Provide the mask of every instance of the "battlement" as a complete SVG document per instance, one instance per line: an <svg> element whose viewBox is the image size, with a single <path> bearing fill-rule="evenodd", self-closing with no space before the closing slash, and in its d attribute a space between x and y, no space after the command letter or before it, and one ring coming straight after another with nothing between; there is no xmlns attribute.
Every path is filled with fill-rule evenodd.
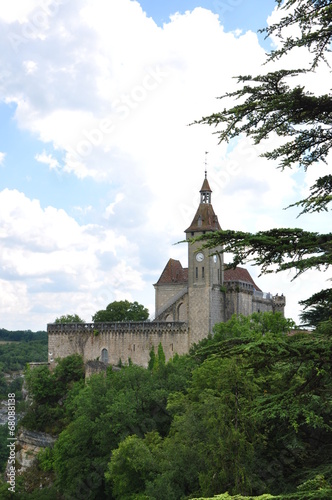
<svg viewBox="0 0 332 500"><path fill-rule="evenodd" d="M276 310L279 310L285 307L286 303L286 299L284 295L278 296L280 295L276 295L274 296L273 297L273 303Z"/></svg>
<svg viewBox="0 0 332 500"><path fill-rule="evenodd" d="M106 364L117 365L121 358L121 363L128 363L130 358L133 363L143 366L147 366L151 349L154 348L156 353L161 342L167 361L176 353L181 354L187 353L189 348L188 341L188 325L183 322L155 322L124 322L102 323L52 323L47 325L49 344L48 360L52 368L58 358L62 358L75 353L82 355L84 362L93 361L100 361Z"/></svg>
<svg viewBox="0 0 332 500"><path fill-rule="evenodd" d="M94 323L51 323L47 325L47 329L48 335L61 334L92 334L96 336L100 334L111 333L127 333L131 332L140 333L157 333L171 331L183 331L183 333L187 333L187 326L185 322L146 321L136 322L132 322L116 322Z"/></svg>

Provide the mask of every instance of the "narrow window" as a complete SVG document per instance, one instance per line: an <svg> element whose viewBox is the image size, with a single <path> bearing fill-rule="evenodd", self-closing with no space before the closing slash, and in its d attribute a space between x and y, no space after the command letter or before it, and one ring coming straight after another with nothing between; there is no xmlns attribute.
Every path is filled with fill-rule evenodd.
<svg viewBox="0 0 332 500"><path fill-rule="evenodd" d="M205 277L205 271L203 266L202 268L202 279L206 278Z"/></svg>
<svg viewBox="0 0 332 500"><path fill-rule="evenodd" d="M101 360L102 362L107 364L108 362L108 353L107 349L103 348L105 349L102 349L101 356Z"/></svg>
<svg viewBox="0 0 332 500"><path fill-rule="evenodd" d="M196 281L198 278L198 267L196 267Z"/></svg>

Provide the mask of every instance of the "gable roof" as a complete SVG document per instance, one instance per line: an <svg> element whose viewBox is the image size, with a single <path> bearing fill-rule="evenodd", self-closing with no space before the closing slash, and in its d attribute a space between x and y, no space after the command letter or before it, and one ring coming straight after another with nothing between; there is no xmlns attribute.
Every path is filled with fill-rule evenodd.
<svg viewBox="0 0 332 500"><path fill-rule="evenodd" d="M159 279L156 284L157 285L176 283L188 283L188 268L183 268L179 260L169 259L169 260L164 269Z"/></svg>
<svg viewBox="0 0 332 500"><path fill-rule="evenodd" d="M188 268L183 268L180 261L170 258L165 267L156 285L171 284L186 284L188 281ZM224 282L233 282L239 281L251 284L256 291L262 291L256 284L247 269L239 267L234 268L226 269L224 271Z"/></svg>
<svg viewBox="0 0 332 500"><path fill-rule="evenodd" d="M239 267L235 267L237 268L224 269L224 280L225 282L234 281L241 281L247 283L249 283L253 285L255 290L260 291L262 290L255 284L255 283L247 269Z"/></svg>

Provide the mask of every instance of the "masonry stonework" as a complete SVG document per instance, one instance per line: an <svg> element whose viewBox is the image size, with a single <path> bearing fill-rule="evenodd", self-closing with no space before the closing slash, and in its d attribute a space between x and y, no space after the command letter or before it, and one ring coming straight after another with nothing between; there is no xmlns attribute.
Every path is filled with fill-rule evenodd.
<svg viewBox="0 0 332 500"><path fill-rule="evenodd" d="M237 267L233 269L224 265L222 248L204 249L198 241L192 242L193 239L208 232L217 231L221 229L211 203L211 191L206 174L200 193L200 203L191 225L185 231L188 242L188 268L183 268L179 260L169 259L158 281L154 284L155 292L155 320L148 322L100 323L78 324L48 324L49 363L52 368L58 359L77 353L82 356L89 374L104 370L109 365L126 364L130 360L135 364L147 367L152 347L157 353L158 345L162 345L167 362L176 353L180 355L188 352L191 345L198 342L213 332L213 328L216 323L228 321L234 315L249 315L255 312L279 312L284 313L285 297L263 293L254 281L246 269Z"/></svg>
<svg viewBox="0 0 332 500"><path fill-rule="evenodd" d="M62 324L48 324L49 350L49 360L51 367L55 366L57 359L76 353L81 355L85 363L92 360L103 362L104 364L117 365L120 361L124 364L128 364L129 359L135 364L147 367L152 347L156 353L161 342L167 362L175 353L182 354L187 353L189 348L188 341L188 327L186 323L174 322L118 322L120 323Z"/></svg>

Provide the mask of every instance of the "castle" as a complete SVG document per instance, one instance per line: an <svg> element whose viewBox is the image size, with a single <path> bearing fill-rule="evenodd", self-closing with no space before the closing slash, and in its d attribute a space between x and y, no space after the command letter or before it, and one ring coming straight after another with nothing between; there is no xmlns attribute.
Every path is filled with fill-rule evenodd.
<svg viewBox="0 0 332 500"><path fill-rule="evenodd" d="M47 325L48 337L49 363L51 367L55 365L57 358L62 358L75 353L81 354L87 366L91 367L92 372L110 364L127 363L130 358L133 363L147 367L152 346L157 351L159 344L162 344L167 362L175 353L182 354L187 353L191 345L198 342L212 332L214 324L227 321L235 314L249 315L255 312L279 311L284 313L285 297L263 293L255 283L247 270L243 268L225 269L222 248L202 249L202 243L188 241L205 233L221 229L211 202L212 193L206 173L200 193L200 203L191 224L185 231L188 242L188 268L183 268L179 260L169 259L159 279L155 284L155 320L148 322L134 322L71 324L51 324Z"/></svg>

